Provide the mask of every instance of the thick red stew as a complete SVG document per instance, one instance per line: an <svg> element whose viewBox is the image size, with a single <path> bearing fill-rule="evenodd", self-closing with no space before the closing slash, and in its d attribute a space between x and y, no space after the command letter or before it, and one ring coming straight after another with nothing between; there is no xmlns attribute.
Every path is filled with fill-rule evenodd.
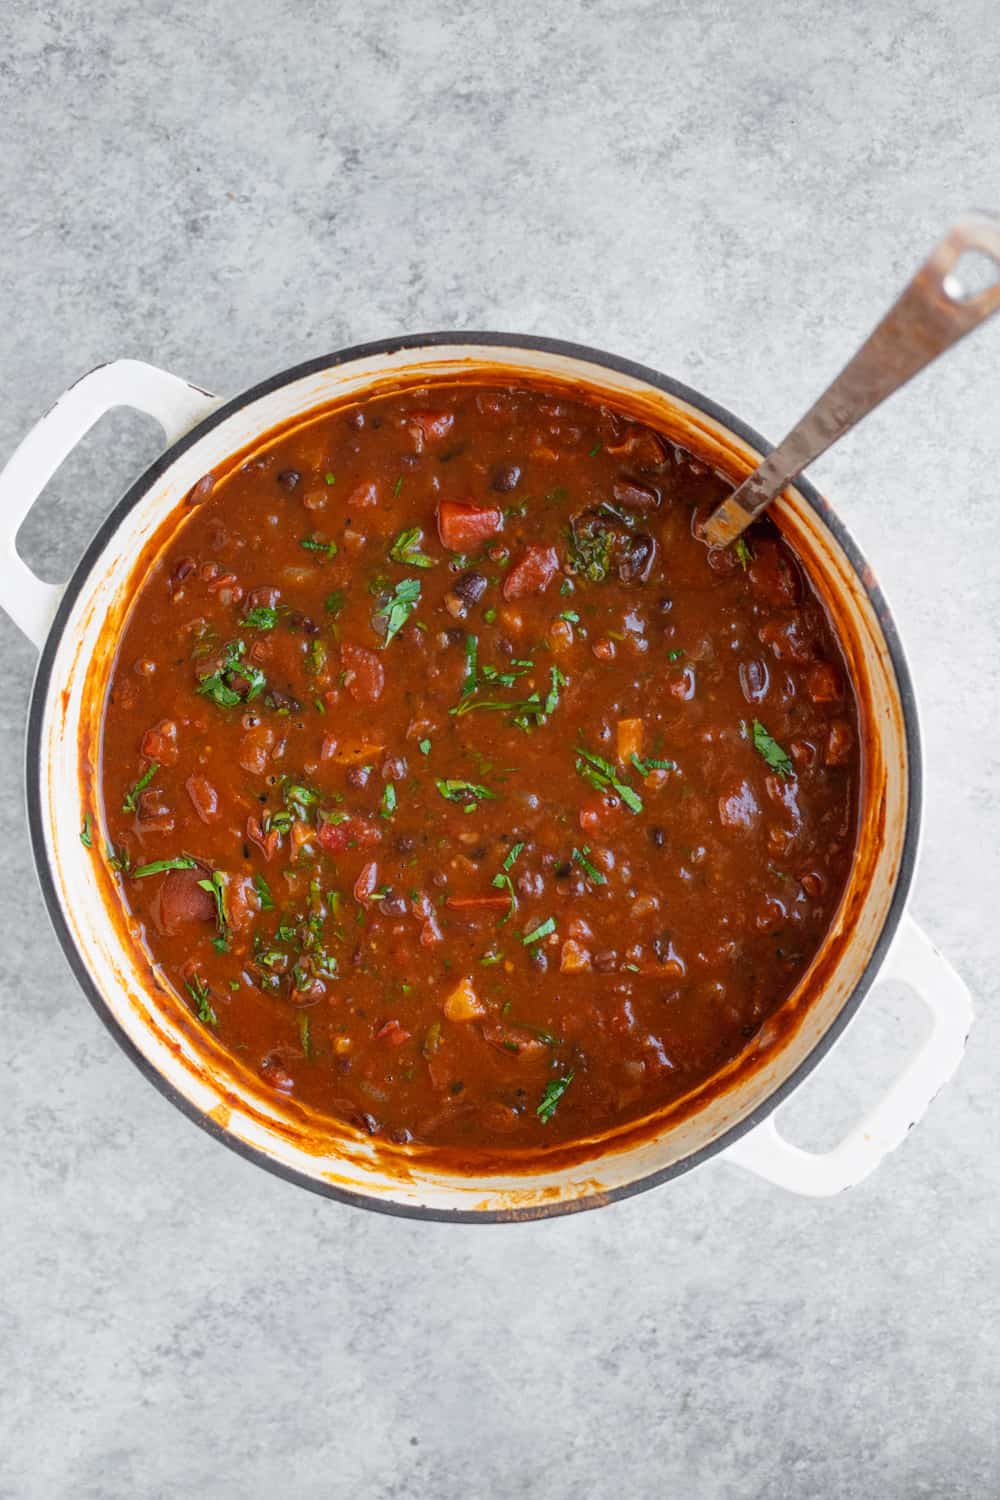
<svg viewBox="0 0 1000 1500"><path fill-rule="evenodd" d="M272 438L227 476L206 476L189 495L189 512L140 587L124 631L104 713L101 785L109 858L156 970L177 992L195 1029L205 1028L274 1093L395 1143L525 1149L586 1136L642 1116L701 1084L747 1046L806 970L838 905L855 844L860 771L858 714L838 642L800 563L768 522L730 550L707 550L696 524L730 486L652 430L611 409L550 390L456 383L380 395Z"/></svg>

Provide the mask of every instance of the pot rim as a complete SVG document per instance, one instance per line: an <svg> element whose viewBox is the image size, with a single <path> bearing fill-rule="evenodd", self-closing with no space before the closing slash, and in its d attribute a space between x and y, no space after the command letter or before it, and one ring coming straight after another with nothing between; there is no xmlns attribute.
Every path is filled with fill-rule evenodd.
<svg viewBox="0 0 1000 1500"><path fill-rule="evenodd" d="M765 456L774 446L726 409L685 384L650 367L585 345L541 336L489 331L437 331L411 334L355 345L290 366L221 404L165 450L133 482L98 527L66 585L39 656L30 699L25 748L27 819L34 863L48 915L70 967L96 1013L124 1052L165 1098L210 1135L247 1160L292 1183L351 1206L398 1217L438 1222L492 1223L556 1217L626 1199L676 1178L725 1151L779 1108L819 1064L853 1018L882 966L903 914L915 870L922 810L923 770L917 706L910 672L892 612L862 551L828 503L806 479L798 478L794 487L835 538L868 596L885 640L899 694L907 756L907 801L906 822L895 885L886 916L867 963L845 1004L805 1058L752 1112L690 1155L628 1183L579 1199L558 1200L527 1209L449 1209L399 1203L336 1186L274 1160L264 1151L239 1140L169 1082L135 1045L108 1006L75 942L64 915L45 844L42 789L42 728L56 654L68 619L91 569L122 521L177 458L239 410L295 381L357 360L436 346L473 346L550 353L604 367L640 381L695 408Z"/></svg>

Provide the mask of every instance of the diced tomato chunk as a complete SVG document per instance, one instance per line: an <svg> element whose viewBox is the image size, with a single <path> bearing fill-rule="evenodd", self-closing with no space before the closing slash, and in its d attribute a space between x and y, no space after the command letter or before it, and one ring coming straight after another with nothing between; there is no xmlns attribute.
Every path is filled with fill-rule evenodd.
<svg viewBox="0 0 1000 1500"><path fill-rule="evenodd" d="M321 821L316 835L320 844L328 853L339 853L352 846L365 847L381 841L381 829L360 817L347 817L340 821Z"/></svg>
<svg viewBox="0 0 1000 1500"><path fill-rule="evenodd" d="M413 430L418 439L418 452L424 443L445 437L454 424L454 412L427 409L408 412L403 418L404 425Z"/></svg>
<svg viewBox="0 0 1000 1500"><path fill-rule="evenodd" d="M473 504L445 501L437 507L437 523L440 540L444 547L457 553L471 552L503 529L503 513L498 507L480 507Z"/></svg>
<svg viewBox="0 0 1000 1500"><path fill-rule="evenodd" d="M172 936L179 934L186 926L198 923L214 922L216 915L215 901L211 893L201 888L199 881L207 877L203 869L167 872L154 902L153 909L154 919L163 932Z"/></svg>
<svg viewBox="0 0 1000 1500"><path fill-rule="evenodd" d="M371 703L378 701L383 691L385 678L384 668L378 654L368 648L345 642L341 646L341 657L345 673L345 685L356 702Z"/></svg>
<svg viewBox="0 0 1000 1500"><path fill-rule="evenodd" d="M361 481L350 493L344 501L346 512L349 516L354 510L370 508L379 505L379 496L377 484L373 481Z"/></svg>
<svg viewBox="0 0 1000 1500"><path fill-rule="evenodd" d="M214 786L205 778L197 775L192 775L185 783L188 794L197 815L205 824L215 823L221 816L218 793Z"/></svg>
<svg viewBox="0 0 1000 1500"><path fill-rule="evenodd" d="M163 719L154 727L146 731L141 742L141 755L147 759L154 760L161 765L174 765L178 757L177 726L173 720Z"/></svg>
<svg viewBox="0 0 1000 1500"><path fill-rule="evenodd" d="M505 599L510 600L525 596L543 593L559 570L559 558L554 548L535 545L527 548L505 577L502 590Z"/></svg>
<svg viewBox="0 0 1000 1500"><path fill-rule="evenodd" d="M375 1031L375 1039L384 1040L391 1046L400 1046L410 1039L411 1033L402 1026L398 1019L389 1019Z"/></svg>

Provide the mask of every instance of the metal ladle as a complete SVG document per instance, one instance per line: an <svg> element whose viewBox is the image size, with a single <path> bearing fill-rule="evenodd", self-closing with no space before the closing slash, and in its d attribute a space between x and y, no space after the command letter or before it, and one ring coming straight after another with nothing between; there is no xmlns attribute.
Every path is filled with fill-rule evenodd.
<svg viewBox="0 0 1000 1500"><path fill-rule="evenodd" d="M980 213L960 218L935 248L881 322L842 371L788 435L708 518L701 533L711 546L723 546L734 541L804 468L933 360L1000 308L1000 215ZM968 252L993 261L992 282L979 290L967 291L953 273L960 258Z"/></svg>

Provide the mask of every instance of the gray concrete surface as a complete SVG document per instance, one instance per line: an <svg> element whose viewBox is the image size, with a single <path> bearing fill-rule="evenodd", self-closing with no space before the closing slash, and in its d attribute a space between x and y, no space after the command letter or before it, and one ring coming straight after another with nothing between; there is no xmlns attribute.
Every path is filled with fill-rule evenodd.
<svg viewBox="0 0 1000 1500"><path fill-rule="evenodd" d="M997 912L1000 907L1000 760L997 727L1000 322L907 392L814 472L875 560L903 624L922 698L929 769L925 848L912 909L974 987L980 1017L963 1071L897 1153L863 1186L833 1203L800 1202L720 1164L610 1210L544 1225L488 1229L423 1226L341 1209L269 1178L200 1134L143 1082L88 1010L45 923L25 836L20 758L34 652L0 620L0 911L2 915L0 1121L0 1495L6 1500L297 1497L706 1497L710 1500L982 1497L1000 1492L996 1415L998 1286ZM8 0L0 72L4 230L0 274L0 451L4 456L60 389L95 362L128 353L230 393L296 360L401 329L498 327L577 338L649 362L703 389L775 438L834 372L950 217L973 204L1000 206L1000 38L993 0L622 3L321 4L318 0L149 0L144 5ZM97 519L156 444L154 429L118 413L62 471L23 532L24 551L50 578L63 577ZM916 1030L912 1003L885 994L787 1113L796 1139L820 1144L878 1094Z"/></svg>

